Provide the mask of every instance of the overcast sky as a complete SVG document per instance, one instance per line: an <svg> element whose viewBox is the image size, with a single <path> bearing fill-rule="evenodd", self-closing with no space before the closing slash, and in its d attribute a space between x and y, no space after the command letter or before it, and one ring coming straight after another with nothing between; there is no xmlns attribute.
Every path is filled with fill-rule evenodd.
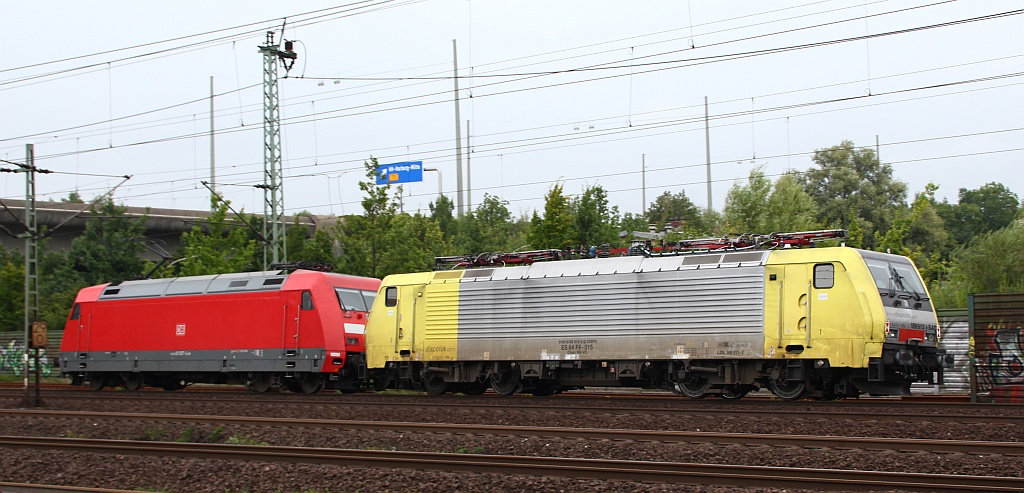
<svg viewBox="0 0 1024 493"><path fill-rule="evenodd" d="M546 191L560 181L569 195L600 184L620 211L638 213L660 193L684 191L698 206L707 206L704 101L708 100L713 207L721 210L728 189L759 165L772 178L789 169L805 171L814 150L848 141L874 147L914 195L931 182L939 185L938 198L956 202L958 190L997 181L1024 196L1024 10L1024 1L837 0L833 1L565 1L371 0L352 3L259 1L101 2L0 0L0 24L8 39L0 67L0 160L23 162L27 142L35 145L37 167L57 172L37 178L38 198L57 200L76 190L88 201L122 181L116 175L132 175L113 195L119 204L206 210L210 194L200 183L210 175L210 76L214 77L216 187L239 209L262 214L263 150L263 58L258 49L269 29L295 42L298 60L280 83L285 212L360 213L362 161L374 155L383 163L418 161L441 172L443 193L456 202L453 40L457 40L462 136L470 135L468 208L490 194L508 201L513 215L543 208ZM438 173L426 172L422 182L405 185L404 210L427 212L438 191ZM24 198L24 175L0 172L0 198Z"/></svg>

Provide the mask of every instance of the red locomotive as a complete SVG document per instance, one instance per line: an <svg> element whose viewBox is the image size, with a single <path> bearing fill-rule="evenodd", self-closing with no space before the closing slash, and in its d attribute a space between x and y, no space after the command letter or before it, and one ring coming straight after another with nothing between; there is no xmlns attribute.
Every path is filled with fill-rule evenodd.
<svg viewBox="0 0 1024 493"><path fill-rule="evenodd" d="M307 394L327 388L354 393L365 379L365 351L364 330L368 308L372 305L381 281L377 279L303 270L290 273L274 271L132 281L88 287L80 291L67 321L60 353L61 372L76 384L98 389L108 386L122 386L132 391L148 385L174 391L192 383L243 384L260 393L277 387Z"/></svg>

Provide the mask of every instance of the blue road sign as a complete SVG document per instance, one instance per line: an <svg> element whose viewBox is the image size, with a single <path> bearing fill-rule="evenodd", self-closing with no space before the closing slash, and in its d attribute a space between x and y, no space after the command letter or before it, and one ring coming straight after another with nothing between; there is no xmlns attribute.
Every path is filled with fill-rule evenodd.
<svg viewBox="0 0 1024 493"><path fill-rule="evenodd" d="M418 182L422 181L422 172L423 170L422 161L408 161L396 163L380 165L378 169L376 184L383 185L397 183Z"/></svg>

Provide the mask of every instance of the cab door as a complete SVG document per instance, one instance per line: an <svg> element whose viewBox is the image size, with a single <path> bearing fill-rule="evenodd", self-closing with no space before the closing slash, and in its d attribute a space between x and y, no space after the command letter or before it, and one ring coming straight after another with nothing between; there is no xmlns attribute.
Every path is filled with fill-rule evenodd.
<svg viewBox="0 0 1024 493"><path fill-rule="evenodd" d="M417 306L421 301L423 286L419 285L408 285L404 286L396 286L398 299L395 308L395 334L394 338L395 352L401 357L410 357L414 351L414 345L417 334L417 319L416 314Z"/></svg>
<svg viewBox="0 0 1024 493"><path fill-rule="evenodd" d="M297 292L289 292L284 293L283 298L285 302L281 308L282 316L282 348L286 356L293 356L297 354L300 346L300 312L301 294Z"/></svg>
<svg viewBox="0 0 1024 493"><path fill-rule="evenodd" d="M83 313L89 310L84 310L82 304L76 303L73 307L72 312L70 316L71 328L76 329L75 332L76 341L75 352L80 353L87 353L89 350L89 343L91 314Z"/></svg>
<svg viewBox="0 0 1024 493"><path fill-rule="evenodd" d="M798 354L811 345L809 327L812 310L813 287L810 276L810 266L805 264L789 264L770 267L768 276L775 275L775 282L769 280L768 289L773 289L778 293L777 320L778 331L775 335L777 350L785 352Z"/></svg>
<svg viewBox="0 0 1024 493"><path fill-rule="evenodd" d="M391 328L391 343L394 354L404 358L411 356L413 351L413 339L415 332L416 296L412 294L413 286L389 286L384 289L384 301L385 311L384 315L387 319L386 325Z"/></svg>

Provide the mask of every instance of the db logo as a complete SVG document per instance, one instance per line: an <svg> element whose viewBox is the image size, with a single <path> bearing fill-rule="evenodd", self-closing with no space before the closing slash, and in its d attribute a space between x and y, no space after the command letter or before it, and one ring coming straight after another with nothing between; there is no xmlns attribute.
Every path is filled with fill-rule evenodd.
<svg viewBox="0 0 1024 493"><path fill-rule="evenodd" d="M176 336L184 336L186 333L186 324L177 324L176 327Z"/></svg>

